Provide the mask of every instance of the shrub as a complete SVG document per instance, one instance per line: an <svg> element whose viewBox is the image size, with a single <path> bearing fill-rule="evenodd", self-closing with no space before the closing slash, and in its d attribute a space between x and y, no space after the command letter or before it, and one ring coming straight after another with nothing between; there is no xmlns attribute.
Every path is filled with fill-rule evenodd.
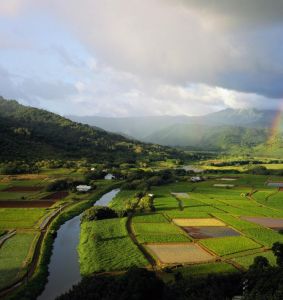
<svg viewBox="0 0 283 300"><path fill-rule="evenodd" d="M93 206L85 211L82 216L82 222L89 221L101 220L105 219L109 219L118 217L117 213L112 209L108 207L104 206Z"/></svg>

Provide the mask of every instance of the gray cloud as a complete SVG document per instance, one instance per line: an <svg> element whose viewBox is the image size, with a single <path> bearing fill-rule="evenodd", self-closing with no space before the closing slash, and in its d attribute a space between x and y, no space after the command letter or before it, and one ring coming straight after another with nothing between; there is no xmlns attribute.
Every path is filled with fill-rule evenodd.
<svg viewBox="0 0 283 300"><path fill-rule="evenodd" d="M75 0L52 1L48 1L48 6L53 12L56 8L57 14L67 22L74 32L98 59L116 69L132 73L143 78L159 79L167 83L184 85L189 82L210 84L253 93L258 93L271 97L280 97L283 93L283 87L278 84L283 78L283 57L282 46L276 47L283 38L283 28L282 24L283 16L283 1L243 0L239 1L229 0L222 1L188 0L184 1L160 0L121 0L113 1L109 0L97 1L84 0L79 3ZM275 81L275 87L269 84ZM68 10L64 9L68 4Z"/></svg>
<svg viewBox="0 0 283 300"><path fill-rule="evenodd" d="M182 4L189 9L197 9L201 13L205 15L213 15L215 16L227 24L241 26L250 26L271 24L278 23L282 23L283 11L283 2L280 0L239 0L235 1L231 0L166 0L175 4L177 2Z"/></svg>
<svg viewBox="0 0 283 300"><path fill-rule="evenodd" d="M28 78L16 86L19 98L28 97L37 101L48 101L70 103L70 108L77 106L80 114L86 113L115 115L142 114L179 114L183 112L194 114L207 112L229 106L235 108L255 106L259 108L277 107L283 92L283 0L277 0L158 0L60 0L27 0L23 1L13 0L13 5L7 8L10 14L22 14L26 11L38 9L48 13L64 24L86 48L93 60L88 63L79 61L74 53L67 51L65 46L52 48L62 64L72 68L81 78L74 84L52 78L48 81ZM12 86L8 81L6 88Z"/></svg>

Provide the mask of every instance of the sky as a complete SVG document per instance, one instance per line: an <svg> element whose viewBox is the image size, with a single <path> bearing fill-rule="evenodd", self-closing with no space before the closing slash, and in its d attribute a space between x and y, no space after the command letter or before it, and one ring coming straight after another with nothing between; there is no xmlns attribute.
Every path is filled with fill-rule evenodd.
<svg viewBox="0 0 283 300"><path fill-rule="evenodd" d="M116 117L158 115L201 115L227 108L242 109L248 108L267 109L277 109L282 102L283 92L283 0L277 0L86 0L0 0L0 95L8 99L15 99L23 104L43 108L64 115L91 115Z"/></svg>

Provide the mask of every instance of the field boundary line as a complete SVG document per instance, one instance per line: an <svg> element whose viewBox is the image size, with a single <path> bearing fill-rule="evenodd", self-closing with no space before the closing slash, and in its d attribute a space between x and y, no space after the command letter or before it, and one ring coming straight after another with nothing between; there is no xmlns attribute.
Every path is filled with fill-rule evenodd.
<svg viewBox="0 0 283 300"><path fill-rule="evenodd" d="M128 234L132 241L142 253L146 259L150 264L153 270L155 271L156 269L156 262L152 257L146 250L138 241L133 231L132 224L132 215L130 215L127 219L126 223L126 227Z"/></svg>
<svg viewBox="0 0 283 300"><path fill-rule="evenodd" d="M16 234L16 230L12 230L10 231L9 231L3 236L2 237L0 240L0 249L6 241Z"/></svg>
<svg viewBox="0 0 283 300"><path fill-rule="evenodd" d="M41 250L41 246L45 236L47 232L48 227L55 218L62 212L62 208L59 209L52 213L52 216L50 215L47 217L48 219L44 226L45 227L40 230L40 233L35 246L34 248L34 252L30 263L26 272L21 278L17 280L13 283L8 286L7 286L0 290L0 299L5 297L8 294L20 286L24 284L23 283L27 282L30 277L32 277L36 269L39 259ZM72 204L67 203L69 204L64 205L63 209L64 209ZM46 220L45 218L43 222Z"/></svg>

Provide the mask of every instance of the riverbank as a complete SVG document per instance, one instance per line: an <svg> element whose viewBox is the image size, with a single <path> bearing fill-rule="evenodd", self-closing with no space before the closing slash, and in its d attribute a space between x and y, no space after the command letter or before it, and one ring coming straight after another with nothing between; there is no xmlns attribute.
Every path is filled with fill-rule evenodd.
<svg viewBox="0 0 283 300"><path fill-rule="evenodd" d="M114 183L106 187L98 188L97 192L93 195L91 199L78 202L73 204L68 207L52 220L48 227L40 244L38 252L39 254L33 272L24 277L21 282L11 290L6 295L1 298L11 300L26 299L31 300L35 300L40 295L44 288L47 281L48 275L48 267L52 253L53 245L57 230L67 221L74 217L79 215L86 209L90 207L106 193L120 186L120 183Z"/></svg>

